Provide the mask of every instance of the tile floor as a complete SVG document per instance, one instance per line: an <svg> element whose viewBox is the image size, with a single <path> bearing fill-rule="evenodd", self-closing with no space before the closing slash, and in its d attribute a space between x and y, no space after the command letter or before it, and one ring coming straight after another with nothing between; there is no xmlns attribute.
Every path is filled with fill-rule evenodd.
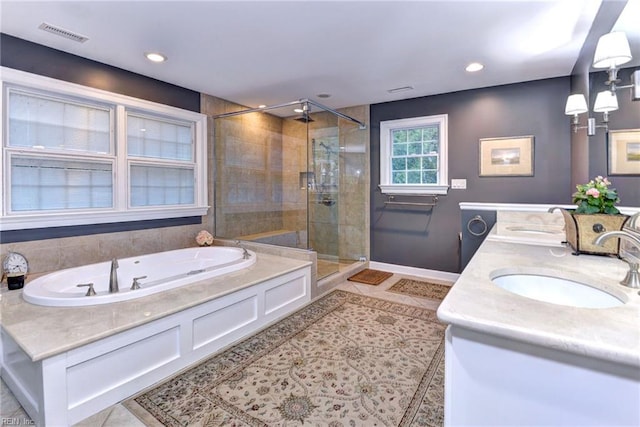
<svg viewBox="0 0 640 427"><path fill-rule="evenodd" d="M385 291L402 278L406 278L418 280L427 280L432 282L452 285L453 283L424 277L395 274L379 285L371 285L347 281L345 281L336 288L368 296L435 310L438 306L440 301L389 292ZM145 425L120 404L106 409L95 415L90 417L75 425L77 427L137 427ZM4 382L2 380L1 385L0 415L1 427L9 426L32 425L32 421L22 408Z"/></svg>

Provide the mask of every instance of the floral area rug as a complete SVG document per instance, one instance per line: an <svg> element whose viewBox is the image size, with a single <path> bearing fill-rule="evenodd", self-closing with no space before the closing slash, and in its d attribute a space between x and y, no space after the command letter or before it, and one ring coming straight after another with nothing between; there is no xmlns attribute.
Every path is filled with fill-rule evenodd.
<svg viewBox="0 0 640 427"><path fill-rule="evenodd" d="M451 287L451 286L440 284L408 279L401 279L390 287L387 291L397 293L407 294L424 298L435 299L444 299Z"/></svg>
<svg viewBox="0 0 640 427"><path fill-rule="evenodd" d="M444 325L437 321L435 311L396 303L337 290L330 293L271 326L156 387L126 402L125 406L148 425L181 426L381 426L441 426L443 422L444 348Z"/></svg>

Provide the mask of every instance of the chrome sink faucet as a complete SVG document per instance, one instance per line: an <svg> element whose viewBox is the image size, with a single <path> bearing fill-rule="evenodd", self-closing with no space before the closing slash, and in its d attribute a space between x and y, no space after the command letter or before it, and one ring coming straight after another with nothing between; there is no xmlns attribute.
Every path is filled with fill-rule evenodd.
<svg viewBox="0 0 640 427"><path fill-rule="evenodd" d="M111 264L110 276L109 287L109 293L116 293L119 291L117 274L117 270L119 266L118 262L116 258L113 258Z"/></svg>
<svg viewBox="0 0 640 427"><path fill-rule="evenodd" d="M629 241L640 250L640 234L631 231L623 230L621 231L614 231L606 232L600 235L594 240L593 244L600 246L606 241L612 238L617 238ZM640 288L640 284L639 263L622 257L623 261L627 262L629 269L625 277L619 284L632 288Z"/></svg>

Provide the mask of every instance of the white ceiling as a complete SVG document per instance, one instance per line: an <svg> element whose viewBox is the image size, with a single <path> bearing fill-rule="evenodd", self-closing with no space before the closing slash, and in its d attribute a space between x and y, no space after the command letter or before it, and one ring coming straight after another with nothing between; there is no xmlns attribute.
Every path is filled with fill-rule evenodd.
<svg viewBox="0 0 640 427"><path fill-rule="evenodd" d="M131 1L58 1L0 0L1 32L252 107L262 104L272 105L304 98L314 99L333 108L374 103L545 78L570 75L602 0L392 1ZM640 63L640 0L631 0L615 28L627 31L636 63ZM82 44L37 29L44 22L87 36L89 40ZM150 63L142 55L149 51L161 51L169 60L161 64ZM482 72L471 74L463 70L471 60L486 64ZM387 90L412 85L412 91L390 94ZM328 99L318 99L320 93L332 94Z"/></svg>

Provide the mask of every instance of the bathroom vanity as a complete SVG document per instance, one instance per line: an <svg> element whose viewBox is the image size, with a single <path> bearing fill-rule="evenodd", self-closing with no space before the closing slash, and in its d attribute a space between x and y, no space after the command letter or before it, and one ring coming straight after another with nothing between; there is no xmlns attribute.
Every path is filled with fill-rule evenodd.
<svg viewBox="0 0 640 427"><path fill-rule="evenodd" d="M445 426L474 425L511 426L549 425L564 426L640 425L640 297L638 290L621 286L618 282L625 276L629 266L617 258L589 255L574 256L569 249L557 245L527 244L491 238L497 231L497 225L484 241L438 309L438 318L449 325L446 332L445 401ZM580 301L559 303L529 298L499 287L492 279L515 274L531 274L578 282L583 285L600 290L620 302L614 308L579 308Z"/></svg>
<svg viewBox="0 0 640 427"><path fill-rule="evenodd" d="M81 307L46 307L29 304L22 299L22 291L13 291L1 295L2 325L1 331L2 377L38 426L72 425L168 377L290 313L310 301L311 262L258 253L255 264L243 270L204 280L182 287L128 301Z"/></svg>

